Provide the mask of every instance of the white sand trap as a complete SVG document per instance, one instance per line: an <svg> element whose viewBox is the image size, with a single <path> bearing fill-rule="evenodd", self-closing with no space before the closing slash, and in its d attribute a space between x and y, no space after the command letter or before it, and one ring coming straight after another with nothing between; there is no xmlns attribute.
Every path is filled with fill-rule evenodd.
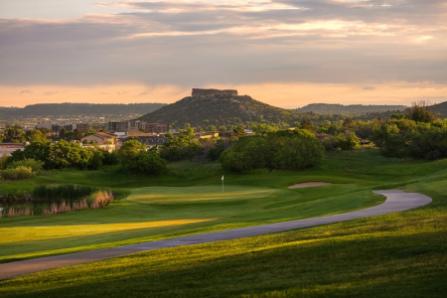
<svg viewBox="0 0 447 298"><path fill-rule="evenodd" d="M297 189L312 188L321 187L331 185L331 183L323 182L303 182L305 183L300 183L292 185L287 188L292 189Z"/></svg>

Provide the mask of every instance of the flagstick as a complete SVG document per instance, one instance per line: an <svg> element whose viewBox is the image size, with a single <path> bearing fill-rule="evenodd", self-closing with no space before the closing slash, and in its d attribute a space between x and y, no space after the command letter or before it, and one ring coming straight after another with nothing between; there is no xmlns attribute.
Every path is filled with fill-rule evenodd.
<svg viewBox="0 0 447 298"><path fill-rule="evenodd" d="M225 191L225 187L224 182L225 179L223 174L221 178L222 192L224 192Z"/></svg>

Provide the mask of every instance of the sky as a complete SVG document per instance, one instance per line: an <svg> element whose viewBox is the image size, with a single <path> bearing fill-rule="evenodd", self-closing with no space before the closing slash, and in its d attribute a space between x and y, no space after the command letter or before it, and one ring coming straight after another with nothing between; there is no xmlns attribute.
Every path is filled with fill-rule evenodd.
<svg viewBox="0 0 447 298"><path fill-rule="evenodd" d="M172 102L188 95L193 87L233 88L264 102L281 107L292 108L315 102L351 104L410 104L423 100L433 103L447 100L447 0L213 0L172 0L0 0L0 106L23 106L28 104L48 102L81 102L116 103L139 102Z"/></svg>

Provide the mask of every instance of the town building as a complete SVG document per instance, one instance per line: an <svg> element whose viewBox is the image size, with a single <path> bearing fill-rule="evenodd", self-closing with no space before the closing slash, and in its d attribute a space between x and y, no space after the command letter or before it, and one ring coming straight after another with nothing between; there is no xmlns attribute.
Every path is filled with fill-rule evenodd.
<svg viewBox="0 0 447 298"><path fill-rule="evenodd" d="M106 151L111 152L115 151L117 148L117 137L113 134L101 131L94 134L90 135L89 135L81 139L81 143L86 147L93 147L101 149Z"/></svg>
<svg viewBox="0 0 447 298"><path fill-rule="evenodd" d="M131 121L109 122L107 126L107 130L111 132L121 132L138 131L142 131L148 133L156 134L167 133L169 129L168 124L156 123L149 123L145 121L141 120L129 120Z"/></svg>
<svg viewBox="0 0 447 298"><path fill-rule="evenodd" d="M108 122L107 129L108 131L113 132L127 132L129 128L129 121L114 121L112 122Z"/></svg>
<svg viewBox="0 0 447 298"><path fill-rule="evenodd" d="M20 151L24 150L25 146L25 144L7 143L0 143L0 157L9 156L14 152L20 150Z"/></svg>
<svg viewBox="0 0 447 298"><path fill-rule="evenodd" d="M76 130L80 132L86 132L90 130L90 125L86 123L80 123L76 124Z"/></svg>

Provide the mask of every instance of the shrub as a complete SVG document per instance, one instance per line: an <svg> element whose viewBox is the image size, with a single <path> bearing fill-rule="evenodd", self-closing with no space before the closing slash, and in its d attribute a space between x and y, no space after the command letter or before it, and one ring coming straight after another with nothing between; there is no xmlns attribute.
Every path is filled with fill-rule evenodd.
<svg viewBox="0 0 447 298"><path fill-rule="evenodd" d="M43 166L43 162L38 160L32 159L22 159L24 160L15 161L11 162L8 166L8 168L15 169L13 168L22 167L28 167L32 169L33 173L37 174L38 173L42 170Z"/></svg>
<svg viewBox="0 0 447 298"><path fill-rule="evenodd" d="M330 151L337 150L352 150L357 149L360 145L360 139L353 133L345 132L347 133L340 133L334 136L328 135L326 135L323 139L323 144L326 150Z"/></svg>
<svg viewBox="0 0 447 298"><path fill-rule="evenodd" d="M15 168L8 168L0 172L1 173L1 177L6 180L20 180L30 178L34 175L33 171L31 167L19 166Z"/></svg>

